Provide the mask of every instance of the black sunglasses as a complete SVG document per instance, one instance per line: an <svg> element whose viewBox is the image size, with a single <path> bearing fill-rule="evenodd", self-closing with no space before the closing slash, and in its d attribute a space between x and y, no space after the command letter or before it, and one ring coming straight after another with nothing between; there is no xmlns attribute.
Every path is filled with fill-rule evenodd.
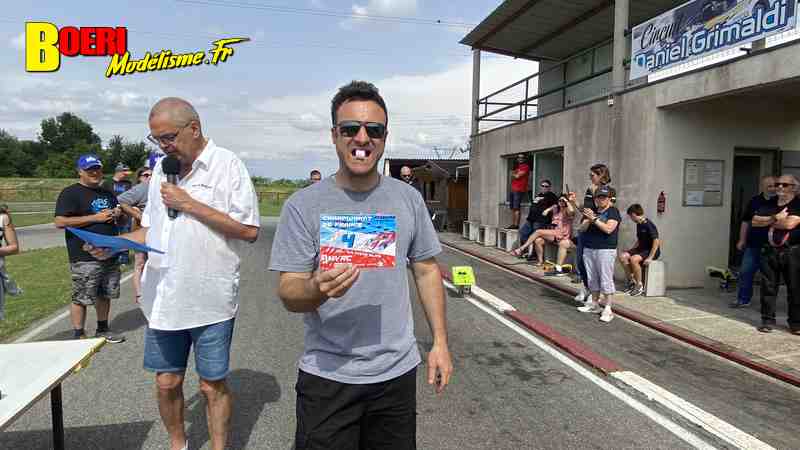
<svg viewBox="0 0 800 450"><path fill-rule="evenodd" d="M795 186L795 184L793 183L783 183L777 182L779 183L775 183L775 186L785 188Z"/></svg>
<svg viewBox="0 0 800 450"><path fill-rule="evenodd" d="M386 132L386 125L381 123L373 122L345 121L338 123L337 125L339 132L343 137L351 138L356 136L359 132L362 126L364 127L369 138L374 139L384 139Z"/></svg>
<svg viewBox="0 0 800 450"><path fill-rule="evenodd" d="M402 178L410 178L413 176L409 174L407 175L401 175Z"/></svg>
<svg viewBox="0 0 800 450"><path fill-rule="evenodd" d="M545 184L540 184L540 187L543 188L549 188L552 186Z"/></svg>

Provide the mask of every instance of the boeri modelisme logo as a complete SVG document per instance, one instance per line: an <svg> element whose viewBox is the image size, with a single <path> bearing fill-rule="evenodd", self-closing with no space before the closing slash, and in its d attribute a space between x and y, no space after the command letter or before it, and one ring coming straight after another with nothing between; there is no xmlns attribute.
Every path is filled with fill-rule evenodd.
<svg viewBox="0 0 800 450"><path fill-rule="evenodd" d="M175 69L225 62L234 54L234 49L227 46L247 41L250 38L232 38L220 39L212 42L213 47L209 50L173 54L171 50L164 50L148 52L140 59L133 59L127 47L128 41L128 31L126 27L80 27L68 26L58 29L56 25L46 22L27 22L25 35L26 49L25 65L28 72L53 72L59 70L62 56L68 57L85 56L110 56L111 58L105 73L106 77Z"/></svg>

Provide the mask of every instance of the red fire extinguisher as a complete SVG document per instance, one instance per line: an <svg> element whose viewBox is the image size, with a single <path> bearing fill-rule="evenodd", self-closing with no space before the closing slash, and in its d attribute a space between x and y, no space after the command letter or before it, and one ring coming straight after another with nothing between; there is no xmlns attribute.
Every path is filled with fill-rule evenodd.
<svg viewBox="0 0 800 450"><path fill-rule="evenodd" d="M666 208L666 199L665 192L661 191L657 201L657 211L658 215L660 215L664 213Z"/></svg>

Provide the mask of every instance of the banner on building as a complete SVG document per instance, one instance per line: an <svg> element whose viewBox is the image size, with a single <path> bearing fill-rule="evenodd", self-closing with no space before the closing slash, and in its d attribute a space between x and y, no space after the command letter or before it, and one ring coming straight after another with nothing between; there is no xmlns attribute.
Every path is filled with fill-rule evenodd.
<svg viewBox="0 0 800 450"><path fill-rule="evenodd" d="M796 22L796 0L691 0L686 3L635 27L632 34L632 49L630 78L634 79L726 49L743 45L779 33L794 29Z"/></svg>

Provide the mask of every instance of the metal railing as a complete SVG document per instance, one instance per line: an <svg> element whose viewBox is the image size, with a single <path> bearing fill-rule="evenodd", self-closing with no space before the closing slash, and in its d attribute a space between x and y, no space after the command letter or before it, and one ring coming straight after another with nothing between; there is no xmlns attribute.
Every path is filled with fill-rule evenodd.
<svg viewBox="0 0 800 450"><path fill-rule="evenodd" d="M561 93L561 104L558 108L548 109L548 112L556 111L566 108L570 103L568 99L568 89L590 80L604 76L612 71L611 66L601 70L596 71L594 54L591 58L590 75L567 82L566 80L560 85L540 91L542 76L552 72L560 71L561 79L564 79L567 63L608 44L609 40L585 50L563 61L558 62L554 66L531 75L503 88L491 93L477 101L478 107L477 122L519 122L539 115L539 100L550 95ZM513 95L516 88L522 90L522 100L510 102L506 101L500 101L504 96ZM513 116L499 117L497 116L516 108L518 109ZM536 93L531 95L532 88ZM491 110L490 107L498 107ZM534 111L531 115L530 109Z"/></svg>

